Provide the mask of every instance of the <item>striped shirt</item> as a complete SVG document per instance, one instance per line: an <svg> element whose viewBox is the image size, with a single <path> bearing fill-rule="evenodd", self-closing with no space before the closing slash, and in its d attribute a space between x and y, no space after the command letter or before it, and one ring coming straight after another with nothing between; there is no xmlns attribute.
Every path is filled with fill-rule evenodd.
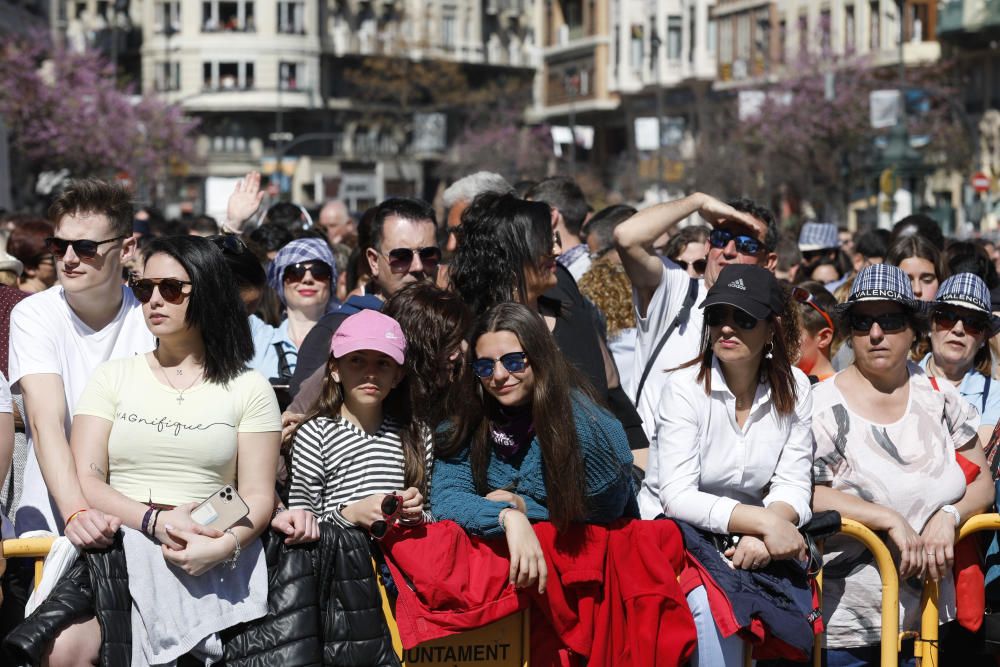
<svg viewBox="0 0 1000 667"><path fill-rule="evenodd" d="M289 493L289 507L308 509L322 520L331 520L346 526L353 525L341 516L338 508L376 494L399 492L405 488L404 471L404 456L399 423L387 416L376 433L369 435L346 419L318 417L303 424L296 433L292 449L291 479ZM426 453L425 479L430 479L433 460L432 432L424 428L424 449Z"/></svg>

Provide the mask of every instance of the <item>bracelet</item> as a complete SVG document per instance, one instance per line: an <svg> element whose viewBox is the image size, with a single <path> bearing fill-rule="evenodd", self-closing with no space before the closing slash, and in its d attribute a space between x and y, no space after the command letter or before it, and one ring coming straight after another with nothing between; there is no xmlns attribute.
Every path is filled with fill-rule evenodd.
<svg viewBox="0 0 1000 667"><path fill-rule="evenodd" d="M241 546L238 538L230 527L224 531L226 533L232 536L235 542L235 549L231 557L227 560L222 562L229 564L230 569L235 569L241 553Z"/></svg>
<svg viewBox="0 0 1000 667"><path fill-rule="evenodd" d="M84 512L88 511L88 508L84 508L78 510L70 515L66 521L64 525L68 525L80 514Z"/></svg>
<svg viewBox="0 0 1000 667"><path fill-rule="evenodd" d="M151 516L155 510L150 506L146 511L143 517L141 524L141 532L147 535L151 535L148 529Z"/></svg>
<svg viewBox="0 0 1000 667"><path fill-rule="evenodd" d="M498 519L499 521L499 525L502 531L506 533L505 522L506 514L515 508L507 507L500 511Z"/></svg>
<svg viewBox="0 0 1000 667"><path fill-rule="evenodd" d="M150 528L150 536L155 536L156 528L159 516L162 510L156 509L153 515Z"/></svg>

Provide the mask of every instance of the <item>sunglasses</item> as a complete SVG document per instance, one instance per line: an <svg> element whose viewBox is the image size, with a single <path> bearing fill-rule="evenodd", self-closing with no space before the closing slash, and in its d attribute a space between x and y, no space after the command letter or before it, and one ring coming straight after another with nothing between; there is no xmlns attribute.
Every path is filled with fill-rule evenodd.
<svg viewBox="0 0 1000 667"><path fill-rule="evenodd" d="M402 508L403 502L402 496L395 494L388 494L383 499L380 508L384 518L383 520L378 520L372 523L369 529L370 535L376 539L382 539L388 533L389 529L396 519Z"/></svg>
<svg viewBox="0 0 1000 667"><path fill-rule="evenodd" d="M684 270L687 270L690 266L695 272L700 274L704 273L707 266L707 259L699 259L689 263L686 260L674 259L673 261Z"/></svg>
<svg viewBox="0 0 1000 667"><path fill-rule="evenodd" d="M116 237L100 241L96 241L84 239L78 240L68 240L55 237L49 237L44 240L46 250L57 258L63 258L68 248L72 247L75 254L82 259L93 259L97 255L99 247L102 245L122 240L130 237L130 235L123 235Z"/></svg>
<svg viewBox="0 0 1000 667"><path fill-rule="evenodd" d="M283 277L283 282L300 282L304 279L307 272L311 274L314 280L321 282L330 282L332 275L332 270L329 264L321 261L308 261L288 265L284 270Z"/></svg>
<svg viewBox="0 0 1000 667"><path fill-rule="evenodd" d="M172 278L161 278L159 279L143 279L132 281L130 287L135 297L143 304L148 303L152 297L154 288L158 288L161 296L166 302L177 305L188 295L183 292L184 285L192 285L191 281L183 281Z"/></svg>
<svg viewBox="0 0 1000 667"><path fill-rule="evenodd" d="M516 373L523 372L527 366L527 356L525 352L511 352L503 355L497 359L485 358L479 358L471 362L472 369L475 375L483 380L492 377L494 373L496 363L499 361L509 373Z"/></svg>
<svg viewBox="0 0 1000 667"><path fill-rule="evenodd" d="M418 255L422 264L427 268L432 269L436 267L440 261L442 256L440 248L433 246L414 249L408 248L395 248L383 254L387 257L390 268L397 271L408 270L413 261L414 255Z"/></svg>
<svg viewBox="0 0 1000 667"><path fill-rule="evenodd" d="M864 315L852 313L849 318L851 326L854 331L865 333L869 332L873 325L877 323L882 331L888 333L900 331L906 327L908 322L907 314L900 312L894 312L892 313L884 313L877 315Z"/></svg>
<svg viewBox="0 0 1000 667"><path fill-rule="evenodd" d="M238 236L231 234L226 234L209 237L209 240L216 245L222 252L234 255L241 255L247 250L246 246Z"/></svg>
<svg viewBox="0 0 1000 667"><path fill-rule="evenodd" d="M813 294L806 289L798 286L793 286L791 292L792 298L800 304L807 305L820 314L831 330L836 330L831 317L825 310L816 303Z"/></svg>
<svg viewBox="0 0 1000 667"><path fill-rule="evenodd" d="M711 247L723 249L732 241L735 242L735 247L738 253L748 255L755 255L759 254L762 248L762 243L752 236L741 234L737 234L728 230L722 229L714 229L710 235L709 240Z"/></svg>
<svg viewBox="0 0 1000 667"><path fill-rule="evenodd" d="M705 313L705 321L708 326L713 327L721 326L730 320L739 328L748 331L754 329L760 320L740 309L723 306L714 306L708 308Z"/></svg>
<svg viewBox="0 0 1000 667"><path fill-rule="evenodd" d="M943 309L934 311L932 318L934 322L943 328L948 330L953 329L957 322L961 321L965 332L974 336L979 335L989 329L990 323L983 317L976 315L962 313L958 311L947 309Z"/></svg>

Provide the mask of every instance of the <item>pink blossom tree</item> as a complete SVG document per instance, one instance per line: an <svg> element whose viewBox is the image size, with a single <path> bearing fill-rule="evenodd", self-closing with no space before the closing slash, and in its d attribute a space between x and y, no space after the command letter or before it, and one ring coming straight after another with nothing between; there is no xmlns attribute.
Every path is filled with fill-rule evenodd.
<svg viewBox="0 0 1000 667"><path fill-rule="evenodd" d="M94 51L79 53L49 44L47 40L36 35L20 39L7 39L0 46L0 115L10 132L15 162L19 167L21 203L27 203L24 194L41 172L67 170L72 177L95 176L110 177L123 172L136 184L148 186L163 178L172 165L195 160L194 121L184 117L181 109L149 96L139 96L117 86L111 65Z"/></svg>

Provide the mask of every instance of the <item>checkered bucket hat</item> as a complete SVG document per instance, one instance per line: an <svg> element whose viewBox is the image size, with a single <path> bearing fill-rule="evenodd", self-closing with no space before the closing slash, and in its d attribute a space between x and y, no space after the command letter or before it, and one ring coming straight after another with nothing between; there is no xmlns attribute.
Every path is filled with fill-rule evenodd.
<svg viewBox="0 0 1000 667"><path fill-rule="evenodd" d="M803 225L801 229L798 243L800 251L811 251L838 248L839 244L838 230L835 224L827 223L808 222Z"/></svg>
<svg viewBox="0 0 1000 667"><path fill-rule="evenodd" d="M887 264L875 264L864 268L859 272L853 284L850 295L844 303L838 305L835 310L840 313L848 310L857 303L875 301L889 301L901 304L915 312L925 312L929 304L915 299L909 278L899 267Z"/></svg>
<svg viewBox="0 0 1000 667"><path fill-rule="evenodd" d="M1000 317L993 315L991 308L991 297L989 289L981 277L971 273L961 273L950 277L941 284L934 303L935 307L946 305L959 307L983 313L989 317L991 322L990 336L1000 332Z"/></svg>

